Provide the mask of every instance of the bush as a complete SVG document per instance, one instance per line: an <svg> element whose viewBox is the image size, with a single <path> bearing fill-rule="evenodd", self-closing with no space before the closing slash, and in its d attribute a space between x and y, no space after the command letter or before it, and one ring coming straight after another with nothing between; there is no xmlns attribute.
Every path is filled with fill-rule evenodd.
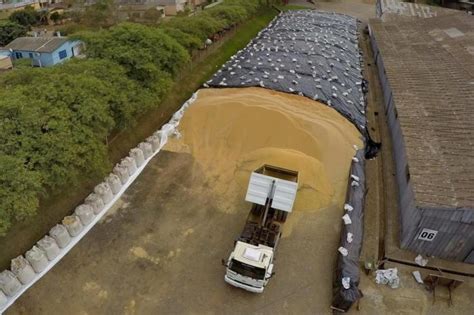
<svg viewBox="0 0 474 315"><path fill-rule="evenodd" d="M39 194L45 186L56 190L68 185L73 185L81 182L86 178L103 175L109 166L107 159L107 149L104 141L114 124L108 105L114 98L113 91L100 80L85 74L74 75L63 73L48 69L30 69L15 70L2 76L1 84L6 87L0 93L0 162L2 169L0 180L0 219L0 234L9 226L11 221L35 213L38 205Z"/></svg>
<svg viewBox="0 0 474 315"><path fill-rule="evenodd" d="M39 13L32 7L30 6L26 6L23 10L19 10L14 12L9 16L9 20L13 22L28 28L28 29L41 23L41 17Z"/></svg>
<svg viewBox="0 0 474 315"><path fill-rule="evenodd" d="M242 22L250 16L248 12L242 7L234 5L220 5L205 11L204 13L217 19L222 23L228 27Z"/></svg>
<svg viewBox="0 0 474 315"><path fill-rule="evenodd" d="M169 81L170 77L176 74L181 67L190 60L188 52L172 38L160 29L132 23L122 23L110 29L99 32L80 33L79 38L86 42L87 52L89 57L112 60L123 66L127 71L128 76L137 81L146 87L150 87L161 80Z"/></svg>
<svg viewBox="0 0 474 315"><path fill-rule="evenodd" d="M0 46L5 46L16 38L24 36L27 34L27 27L26 27L15 22L9 21L1 21L0 24Z"/></svg>
<svg viewBox="0 0 474 315"><path fill-rule="evenodd" d="M22 219L35 213L39 203L38 196L42 191L42 187L40 177L38 173L27 169L25 160L17 157L10 156L0 153L0 184L0 235L3 235L11 225L13 220L17 220Z"/></svg>
<svg viewBox="0 0 474 315"><path fill-rule="evenodd" d="M189 52L200 47L204 40L225 28L243 21L255 13L261 1L249 0L226 0L223 4L197 15L189 17L178 17L158 27L127 23L117 25L109 29L79 33L74 36L86 42L88 59L75 59L51 68L18 67L0 76L0 165L0 236L4 233L15 220L34 214L38 206L38 198L46 189L57 190L65 186L81 183L86 179L103 175L110 167L107 155L106 138L112 131L133 125L138 117L150 109L159 105L162 98L169 89L172 79L190 59ZM25 33L27 28L11 22L6 22L3 29L8 31L0 35L19 36ZM30 9L12 16L12 20L26 26L35 24ZM96 6L101 9L97 14L88 14L91 19L107 16L113 0L100 0ZM5 36L1 40L10 40Z"/></svg>
<svg viewBox="0 0 474 315"><path fill-rule="evenodd" d="M0 140L1 146L0 153L24 159L26 168L38 172L41 176L41 184L54 188L73 183L83 176L91 176L99 174L105 170L107 166L106 149L104 143L105 138L114 125L108 105L113 98L113 91L103 82L96 78L84 74L76 75L61 73L54 71L36 71L31 79L31 69L24 69L9 73L2 79L15 81L30 76L31 80L25 80L23 84L12 86L7 85L7 90L0 96L0 119L4 122L0 128ZM17 74L20 78L12 78Z"/></svg>
<svg viewBox="0 0 474 315"><path fill-rule="evenodd" d="M167 35L171 37L190 52L193 50L198 49L202 46L203 42L197 37L193 35L184 32L180 30L175 28L169 27L165 25L165 26L160 27Z"/></svg>
<svg viewBox="0 0 474 315"><path fill-rule="evenodd" d="M210 16L203 14L187 17L178 17L174 18L166 24L167 27L174 28L191 35L194 37L199 38L202 42L219 31L225 27L224 23Z"/></svg>

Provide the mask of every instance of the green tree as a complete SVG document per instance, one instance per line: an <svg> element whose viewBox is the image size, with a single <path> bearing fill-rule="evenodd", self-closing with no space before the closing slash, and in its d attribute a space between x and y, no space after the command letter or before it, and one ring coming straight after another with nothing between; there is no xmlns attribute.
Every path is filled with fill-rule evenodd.
<svg viewBox="0 0 474 315"><path fill-rule="evenodd" d="M27 169L25 165L25 161L19 158L7 155L0 152L0 183L0 235L4 235L14 220L22 219L35 213L39 203L38 197L42 190L42 186L41 179L38 173Z"/></svg>
<svg viewBox="0 0 474 315"><path fill-rule="evenodd" d="M15 39L19 37L24 36L27 34L27 28L15 22L7 21L4 21L0 22L0 46L4 46L6 45Z"/></svg>
<svg viewBox="0 0 474 315"><path fill-rule="evenodd" d="M48 10L44 9L40 9L42 10L37 11L37 17L38 21L37 24L46 25L47 25L49 21L48 18L49 14Z"/></svg>
<svg viewBox="0 0 474 315"><path fill-rule="evenodd" d="M198 15L187 17L178 17L174 18L165 25L168 27L175 28L198 38L202 41L209 37L213 35L224 28L225 26L222 22L210 16Z"/></svg>
<svg viewBox="0 0 474 315"><path fill-rule="evenodd" d="M184 32L176 28L170 27L169 27L165 24L164 26L160 27L166 34L174 39L181 45L187 49L190 53L193 50L200 48L203 44L203 41L199 38L193 35Z"/></svg>
<svg viewBox="0 0 474 315"><path fill-rule="evenodd" d="M95 78L84 74L72 75L50 71L37 71L33 78L13 87L7 85L5 92L0 95L0 130L0 153L23 159L27 169L40 173L43 184L53 188L76 182L80 178L95 176L104 172L108 164L104 139L113 127L113 120L110 114L108 104L114 96L104 83ZM6 81L18 72L24 72L23 77L32 77L30 69L26 69L11 72L4 77Z"/></svg>
<svg viewBox="0 0 474 315"><path fill-rule="evenodd" d="M114 97L109 100L108 106L115 122L115 129L121 129L133 125L141 114L158 105L160 100L157 96L156 90L144 88L136 81L128 78L125 68L110 60L92 59L85 60L75 59L56 68L57 72L64 72L73 75L88 75L100 80L106 85L108 90L112 91ZM165 94L161 90L158 94Z"/></svg>
<svg viewBox="0 0 474 315"><path fill-rule="evenodd" d="M161 11L156 9L157 8L150 8L145 11L143 17L144 21L148 24L158 24L162 17L162 13Z"/></svg>
<svg viewBox="0 0 474 315"><path fill-rule="evenodd" d="M60 14L56 11L52 13L49 18L50 18L52 22L53 21L54 24L58 24L63 18L61 14Z"/></svg>
<svg viewBox="0 0 474 315"><path fill-rule="evenodd" d="M221 23L227 27L233 26L234 25L240 23L249 17L249 14L245 8L240 6L234 5L220 5L207 10L202 13L217 19Z"/></svg>
<svg viewBox="0 0 474 315"><path fill-rule="evenodd" d="M77 37L86 41L88 58L84 60L72 60L51 68L18 68L0 76L0 225L0 234L4 233L13 222L35 213L38 206L38 198L45 191L57 191L66 185L81 183L86 179L103 175L110 167L107 156L106 137L114 130L133 125L137 118L151 108L159 106L160 101L169 88L172 79L190 59L189 52L200 47L205 39L225 28L247 19L259 9L262 0L226 0L223 5L194 16L175 18L157 27L126 23L104 30L80 33ZM5 42L26 32L26 28L39 22L38 14L30 7L11 16L11 21L0 24L0 38ZM86 17L100 26L108 26L113 19L112 0L100 0L95 7L97 12L86 11Z"/></svg>
<svg viewBox="0 0 474 315"><path fill-rule="evenodd" d="M38 12L32 7L30 6L26 6L25 9L16 11L12 13L9 17L10 22L11 21L29 28L32 26L38 25L40 22L40 16Z"/></svg>
<svg viewBox="0 0 474 315"><path fill-rule="evenodd" d="M163 30L138 24L130 23L122 23L110 29L99 32L80 33L79 37L86 42L88 56L92 57L112 60L123 66L127 71L128 76L137 81L146 87L152 87L158 82L169 82L170 76L175 75L182 66L190 60L189 53L172 38L166 34Z"/></svg>

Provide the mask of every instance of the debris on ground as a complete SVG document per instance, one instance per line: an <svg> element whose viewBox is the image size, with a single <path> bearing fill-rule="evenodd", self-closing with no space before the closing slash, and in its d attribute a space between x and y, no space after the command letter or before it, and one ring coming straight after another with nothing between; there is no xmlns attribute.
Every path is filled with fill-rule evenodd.
<svg viewBox="0 0 474 315"><path fill-rule="evenodd" d="M415 263L418 264L418 265L423 267L427 265L428 261L428 259L423 258L423 256L419 254L415 259Z"/></svg>
<svg viewBox="0 0 474 315"><path fill-rule="evenodd" d="M400 281L397 268L390 268L388 269L382 269L376 270L376 274L375 281L378 284L387 284L392 288L394 289L399 287L400 283Z"/></svg>
<svg viewBox="0 0 474 315"><path fill-rule="evenodd" d="M417 282L421 284L425 283L424 282L422 279L421 275L419 271L413 271L412 274L414 277L416 281Z"/></svg>

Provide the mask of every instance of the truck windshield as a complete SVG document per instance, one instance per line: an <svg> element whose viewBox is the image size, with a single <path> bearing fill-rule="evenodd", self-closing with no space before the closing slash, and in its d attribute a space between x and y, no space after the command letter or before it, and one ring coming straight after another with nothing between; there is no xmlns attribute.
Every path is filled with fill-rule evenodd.
<svg viewBox="0 0 474 315"><path fill-rule="evenodd" d="M229 268L233 271L238 272L236 273L255 279L264 279L265 275L265 269L261 268L260 268L246 264L234 259L232 259Z"/></svg>

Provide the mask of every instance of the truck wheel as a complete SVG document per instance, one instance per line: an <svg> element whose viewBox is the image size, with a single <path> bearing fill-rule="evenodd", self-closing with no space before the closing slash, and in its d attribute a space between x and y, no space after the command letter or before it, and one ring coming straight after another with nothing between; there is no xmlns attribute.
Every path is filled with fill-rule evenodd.
<svg viewBox="0 0 474 315"><path fill-rule="evenodd" d="M280 211L277 216L277 220L280 222L284 223L286 221L288 213L283 211Z"/></svg>

